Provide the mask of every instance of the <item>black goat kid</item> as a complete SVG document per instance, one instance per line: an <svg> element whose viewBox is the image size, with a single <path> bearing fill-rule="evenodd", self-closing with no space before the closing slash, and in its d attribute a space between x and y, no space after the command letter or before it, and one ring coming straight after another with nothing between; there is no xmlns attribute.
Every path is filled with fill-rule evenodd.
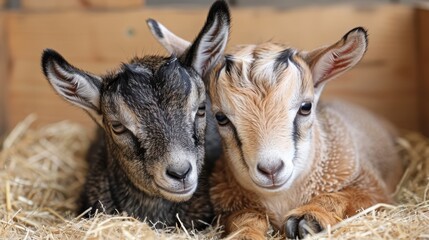
<svg viewBox="0 0 429 240"><path fill-rule="evenodd" d="M133 59L114 72L103 76L98 76L81 70L71 65L59 54L52 50L45 50L42 57L43 72L56 92L66 100L85 110L99 126L99 131L88 153L89 171L82 195L82 211L92 207L92 214L96 210L112 214L119 212L126 212L130 215L153 222L161 222L173 227L178 221L177 214L186 227L201 228L205 225L200 222L211 222L213 214L208 194L208 174L204 168L204 150L206 122L206 94L202 78L213 66L223 54L228 39L230 22L229 10L225 2L217 1L212 5L205 25L189 49L181 55L168 57L148 56Z"/></svg>

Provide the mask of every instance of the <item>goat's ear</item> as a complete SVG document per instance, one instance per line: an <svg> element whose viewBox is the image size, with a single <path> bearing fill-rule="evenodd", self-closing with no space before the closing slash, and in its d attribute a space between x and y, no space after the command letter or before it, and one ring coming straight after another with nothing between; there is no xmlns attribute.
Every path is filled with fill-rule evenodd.
<svg viewBox="0 0 429 240"><path fill-rule="evenodd" d="M228 6L226 2L222 0L217 0L211 7L206 22L202 29L186 53L181 58L185 64L191 66L202 76L209 72L223 55L228 41L230 26L230 15Z"/></svg>
<svg viewBox="0 0 429 240"><path fill-rule="evenodd" d="M42 58L42 68L44 74L55 91L62 97L69 102L87 111L90 115L97 123L101 124L100 98L101 78L78 69L68 63L60 54L55 51L47 48L43 53Z"/></svg>
<svg viewBox="0 0 429 240"><path fill-rule="evenodd" d="M160 23L157 21L153 19L148 19L146 22L153 35L162 46L171 54L176 56L180 56L190 47L191 43L179 37L173 33Z"/></svg>
<svg viewBox="0 0 429 240"><path fill-rule="evenodd" d="M305 58L309 65L312 72L313 80L316 91L319 89L321 90L326 82L338 76L354 66L360 61L367 49L368 42L367 37L367 33L365 29L361 27L353 29L343 36L341 40L334 44L328 47L324 47L317 49L305 54Z"/></svg>

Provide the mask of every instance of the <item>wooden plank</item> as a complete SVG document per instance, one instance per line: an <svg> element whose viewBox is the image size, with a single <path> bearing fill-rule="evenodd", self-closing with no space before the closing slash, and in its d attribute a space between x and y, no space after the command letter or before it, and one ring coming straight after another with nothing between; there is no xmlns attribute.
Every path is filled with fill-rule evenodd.
<svg viewBox="0 0 429 240"><path fill-rule="evenodd" d="M388 118L400 127L419 130L419 117L417 105L416 56L414 45L414 11L411 7L396 5L387 5L371 8L359 8L348 6L298 9L291 11L280 11L272 9L232 9L233 23L230 44L237 44L261 42L271 40L283 42L302 49L310 49L337 41L351 28L362 25L369 29L370 37L369 49L363 61L353 70L328 85L323 97L328 98L338 97L364 106ZM11 113L9 117L11 125L22 119L30 112L38 113L41 123L67 119L88 123L89 119L84 113L65 103L54 94L41 74L39 65L41 50L48 47L58 50L72 63L81 68L97 73L102 73L135 55L165 52L153 38L143 21L149 17L156 18L179 35L187 39L193 39L205 20L207 10L195 9L189 10L143 9L137 11L105 12L73 12L34 14L11 13L8 26L11 58L13 63L11 87L9 93Z"/></svg>
<svg viewBox="0 0 429 240"><path fill-rule="evenodd" d="M7 105L6 98L6 91L8 88L8 50L5 33L5 24L6 18L4 14L1 14L0 17L0 87L0 142L2 137L5 133L7 124L6 123L6 103Z"/></svg>
<svg viewBox="0 0 429 240"><path fill-rule="evenodd" d="M21 0L21 8L27 10L66 10L75 9L112 9L135 8L142 7L144 3L144 0Z"/></svg>
<svg viewBox="0 0 429 240"><path fill-rule="evenodd" d="M126 8L140 7L143 6L144 2L144 0L119 0L121 1L115 0L87 0L87 1L92 7L99 8L107 8L111 9Z"/></svg>
<svg viewBox="0 0 429 240"><path fill-rule="evenodd" d="M151 16L170 15L172 14L182 20L183 32L189 32L183 37L192 38L204 20L206 12L194 10L187 18L188 12L165 11L158 13L134 11L123 13L74 12L31 14L11 13L8 26L11 56L13 69L11 74L12 84L9 91L9 96L11 100L9 118L11 127L32 112L36 113L39 119L38 123L43 124L64 119L68 119L93 127L92 121L84 112L72 106L61 99L56 95L42 75L40 67L40 56L43 49L49 47L57 50L73 64L88 71L100 74L117 66L122 62L137 54L141 56L145 53L160 53L164 51L151 35L146 26L145 19ZM192 21L193 17L200 17L199 21L193 24L184 24ZM173 19L165 23L172 25Z"/></svg>
<svg viewBox="0 0 429 240"><path fill-rule="evenodd" d="M429 24L429 5L422 6L416 10L417 43L416 47L418 55L418 68L419 90L420 98L417 106L421 115L421 120L420 124L425 135L429 136L429 32L427 31Z"/></svg>

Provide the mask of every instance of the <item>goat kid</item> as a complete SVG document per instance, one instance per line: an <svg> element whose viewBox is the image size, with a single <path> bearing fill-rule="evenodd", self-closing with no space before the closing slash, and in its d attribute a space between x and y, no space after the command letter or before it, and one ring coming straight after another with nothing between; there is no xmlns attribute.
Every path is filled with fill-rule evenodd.
<svg viewBox="0 0 429 240"><path fill-rule="evenodd" d="M81 211L92 207L91 216L96 210L112 214L121 212L156 223L156 227L171 226L179 224L176 214L187 228L201 228L207 226L202 222L211 222L213 215L213 210L209 200L207 180L209 173L204 170L204 134L206 126L206 91L201 77L211 70L214 64L223 54L229 32L230 17L227 6L222 2L217 2L212 5L205 24L198 36L187 51L167 57L155 56L147 56L133 59L112 73L100 76L83 71L71 65L59 54L53 50L45 50L42 57L42 66L44 74L53 88L62 98L86 111L99 126L97 137L93 142L88 154L89 170L81 199L82 203Z"/></svg>
<svg viewBox="0 0 429 240"><path fill-rule="evenodd" d="M288 238L302 238L311 232L315 233L377 203L391 201L390 197L401 177L404 167L395 149L396 130L382 119L358 107L340 102L322 102L319 98L326 83L343 73L358 63L367 49L367 32L359 27L350 31L335 44L308 52L269 42L257 45L245 45L236 47L211 73L208 90L212 101L212 109L217 119L225 153L216 166L211 179L211 197L216 213L222 216L227 232L239 239L264 239L268 228L267 218L276 229L284 232Z"/></svg>
<svg viewBox="0 0 429 240"><path fill-rule="evenodd" d="M352 67L360 61L367 49L367 33L362 27L349 31L338 43L309 52L302 52L274 43L246 46L238 49L226 59L224 67L218 68L211 78L209 90L226 154L213 174L212 201L215 205L215 211L225 217L225 224L228 232L242 231L240 236L264 237L267 229L266 214L276 229L284 230L288 238L302 238L310 232L318 232L363 209L380 202L388 202L403 172L403 167L395 147L395 132L389 124L364 110L341 102L319 102L319 98L326 83ZM260 228L254 228L255 221ZM232 191L242 193L232 195Z"/></svg>

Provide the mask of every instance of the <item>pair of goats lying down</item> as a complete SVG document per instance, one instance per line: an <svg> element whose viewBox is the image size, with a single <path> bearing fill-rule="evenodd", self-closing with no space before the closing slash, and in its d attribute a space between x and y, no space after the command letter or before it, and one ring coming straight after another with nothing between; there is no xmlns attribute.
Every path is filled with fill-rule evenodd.
<svg viewBox="0 0 429 240"><path fill-rule="evenodd" d="M264 239L268 228L267 216L274 228L283 232L289 238L303 238L310 232L318 232L361 210L377 203L391 201L390 197L401 177L404 167L395 148L395 129L385 121L355 106L338 102L324 102L319 99L325 84L357 64L366 52L368 43L366 30L360 27L347 32L337 43L310 51L301 51L279 44L269 42L257 45L239 45L220 61L209 76L207 86L223 144L223 154L212 173L210 195L216 214L220 215L227 232L240 239ZM168 50L180 45L171 43L184 41L158 23L158 29L163 29L162 35L170 37L168 41L159 40ZM185 51L176 47L175 52Z"/></svg>
<svg viewBox="0 0 429 240"><path fill-rule="evenodd" d="M206 23L193 43L181 39L155 20L147 21L153 34L173 56L169 57L148 56L134 59L115 72L101 77L80 70L67 63L59 54L51 50L45 51L42 60L44 72L53 87L62 97L87 111L100 127L99 134L89 153L90 170L82 197L84 210L89 207L111 213L124 211L136 217L163 222L170 226L177 223L176 213L187 227L204 227L201 221L210 222L215 215L220 215L227 232L241 239L264 239L268 228L267 216L273 227L283 232L290 238L303 237L310 232L318 232L363 208L382 202L390 201L389 195L394 189L403 171L403 167L394 147L395 131L389 124L361 109L344 103L325 103L319 100L324 84L357 64L367 50L367 34L363 28L353 29L335 44L307 52L272 43L237 46L230 54L223 57L229 34L230 20L228 6L222 1L217 1L211 7ZM224 151L213 170L209 166L216 154L207 150L204 164L204 143L206 122L215 147L221 143L211 125L212 114L216 117ZM212 113L206 106L209 100L205 98L206 86L209 93Z"/></svg>

